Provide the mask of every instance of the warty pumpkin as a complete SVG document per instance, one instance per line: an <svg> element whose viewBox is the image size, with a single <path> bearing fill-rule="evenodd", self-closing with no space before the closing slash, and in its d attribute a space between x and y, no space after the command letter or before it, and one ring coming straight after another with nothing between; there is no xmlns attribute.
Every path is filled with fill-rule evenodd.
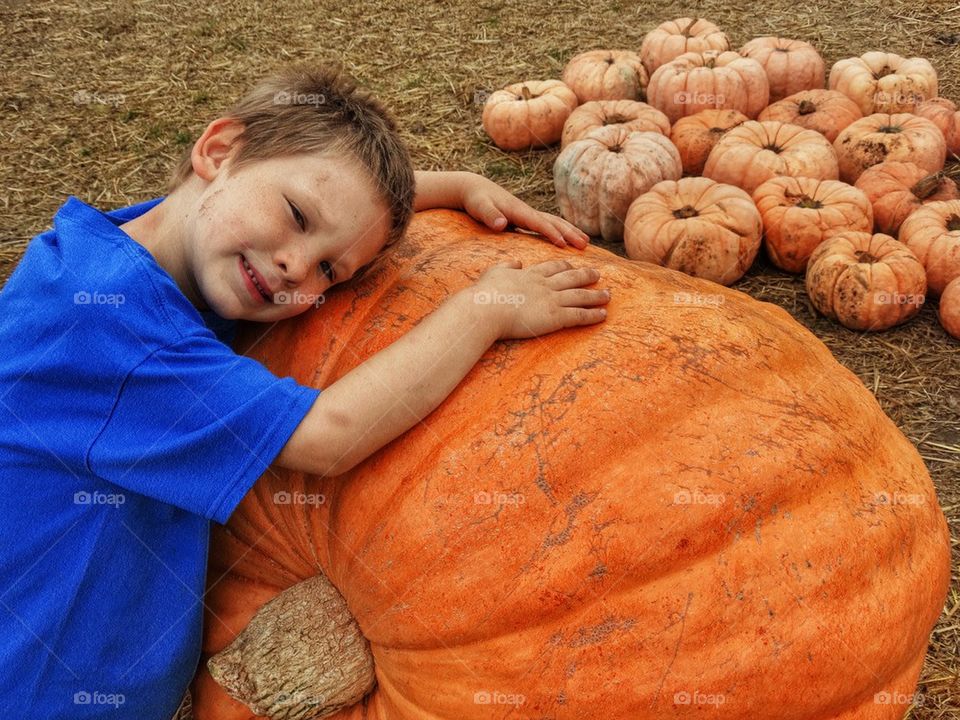
<svg viewBox="0 0 960 720"><path fill-rule="evenodd" d="M720 110L708 109L680 119L674 124L670 132L670 138L679 151L684 173L690 175L702 175L704 164L710 152L719 140L726 132L749 119L746 115L736 110Z"/></svg>
<svg viewBox="0 0 960 720"><path fill-rule="evenodd" d="M842 59L833 65L829 74L829 89L840 91L856 102L865 116L877 113L899 113L910 112L919 102L938 96L938 80L936 71L927 59L918 57L906 58L894 53L871 51L857 57Z"/></svg>
<svg viewBox="0 0 960 720"><path fill-rule="evenodd" d="M593 50L578 54L567 63L562 73L562 79L576 94L580 103L598 100L641 100L648 80L648 75L637 53L629 50Z"/></svg>
<svg viewBox="0 0 960 720"><path fill-rule="evenodd" d="M938 316L941 324L948 334L960 341L960 278L956 278L947 285L940 298L938 309Z"/></svg>
<svg viewBox="0 0 960 720"><path fill-rule="evenodd" d="M560 80L543 80L512 84L487 96L482 115L482 124L484 129L498 147L507 150L519 150L550 145L560 140L565 121L577 106L578 102L575 93Z"/></svg>
<svg viewBox="0 0 960 720"><path fill-rule="evenodd" d="M742 56L756 60L764 69L768 78L770 89L770 103L776 102L801 91L823 89L825 82L825 66L822 58L814 46L805 41L771 36L753 38L737 51Z"/></svg>
<svg viewBox="0 0 960 720"><path fill-rule="evenodd" d="M931 293L937 295L943 292L946 286L960 275L960 200L930 202L917 209L906 218L900 228L899 239L916 254L926 271L928 285Z"/></svg>
<svg viewBox="0 0 960 720"><path fill-rule="evenodd" d="M236 347L277 373L316 387L325 387L398 338L493 263L515 256L526 265L557 257L599 267L613 294L606 323L493 346L445 401L420 424L341 477L310 477L272 467L248 494L226 525L211 528L203 661L230 645L264 603L322 574L336 587L372 650L377 686L362 702L335 715L336 720L402 720L530 717L569 720L696 718L782 720L786 701L792 720L902 719L925 656L930 630L942 610L950 574L949 533L923 460L860 381L835 360L823 343L780 308L718 285L593 248L563 251L522 233L493 233L456 211L438 210L417 214L405 239L358 283L334 287L322 308L272 326L243 329ZM264 698L286 694L305 708L321 694L304 682L320 637L290 637L286 685L260 688ZM205 664L193 686L196 720L248 720L253 715L210 680ZM305 629L323 608L306 601L297 605ZM877 704L876 693L889 693L891 704ZM714 297L709 306L681 300Z"/></svg>
<svg viewBox="0 0 960 720"><path fill-rule="evenodd" d="M855 121L841 131L833 143L839 163L841 180L854 184L862 172L873 165L892 160L913 162L929 173L936 173L943 168L946 155L946 146L944 136L932 121L908 113L890 114L876 113Z"/></svg>
<svg viewBox="0 0 960 720"><path fill-rule="evenodd" d="M821 133L832 143L841 131L856 120L862 118L862 114L856 104L846 96L837 91L819 89L798 92L770 105L761 111L757 118L761 121L775 121L792 124Z"/></svg>
<svg viewBox="0 0 960 720"><path fill-rule="evenodd" d="M910 161L887 161L867 168L856 181L855 186L866 194L873 208L875 231L897 237L902 223L913 211L930 202L960 198L956 183L942 173L929 173Z"/></svg>
<svg viewBox="0 0 960 720"><path fill-rule="evenodd" d="M955 103L946 98L936 97L920 103L911 111L915 114L932 121L944 135L947 147L947 155L960 155L960 114Z"/></svg>
<svg viewBox="0 0 960 720"><path fill-rule="evenodd" d="M666 115L647 103L627 100L603 100L584 103L575 109L568 118L564 126L561 141L561 149L571 142L582 138L593 130L612 125L619 125L630 131L646 131L659 132L666 136L670 136L670 123Z"/></svg>
<svg viewBox="0 0 960 720"><path fill-rule="evenodd" d="M640 52L641 58L649 76L661 66L685 53L711 50L724 51L730 47L727 37L715 24L702 18L685 17L664 22L646 34L642 40Z"/></svg>

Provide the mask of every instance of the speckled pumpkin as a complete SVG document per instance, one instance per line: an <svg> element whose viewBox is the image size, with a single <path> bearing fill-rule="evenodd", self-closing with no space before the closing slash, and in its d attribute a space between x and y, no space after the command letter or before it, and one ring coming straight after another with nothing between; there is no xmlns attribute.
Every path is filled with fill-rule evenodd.
<svg viewBox="0 0 960 720"><path fill-rule="evenodd" d="M915 253L926 270L928 286L932 295L939 295L949 283L960 276L960 200L930 202L917 209L906 218L900 228L899 239Z"/></svg>
<svg viewBox="0 0 960 720"><path fill-rule="evenodd" d="M838 176L837 159L832 145L819 133L788 124L770 121L748 121L730 130L721 138L710 153L704 166L703 175L719 182L736 185L751 194L762 183L772 177L780 175L836 180Z"/></svg>
<svg viewBox="0 0 960 720"><path fill-rule="evenodd" d="M941 324L948 334L960 341L960 277L949 283L941 295L938 308L938 317Z"/></svg>
<svg viewBox="0 0 960 720"><path fill-rule="evenodd" d="M936 97L925 101L917 105L912 112L933 122L943 134L946 142L948 155L960 155L960 114L955 103L946 98Z"/></svg>
<svg viewBox="0 0 960 720"><path fill-rule="evenodd" d="M900 161L887 161L866 169L854 184L867 195L873 209L875 231L897 237L902 223L914 211L926 203L960 198L956 183L942 173L929 173L912 162Z"/></svg>
<svg viewBox="0 0 960 720"><path fill-rule="evenodd" d="M925 300L927 285L923 265L909 248L888 235L865 232L845 231L833 235L818 246L810 256L806 274L806 288L811 301L818 311L851 329L870 331L884 330L907 321L919 311Z"/></svg>
<svg viewBox="0 0 960 720"><path fill-rule="evenodd" d="M855 102L865 116L877 113L898 113L909 112L919 103L938 96L938 80L936 71L927 59L916 57L906 58L893 53L871 51L861 56L843 59L833 65L829 74L829 89L841 91Z"/></svg>
<svg viewBox="0 0 960 720"><path fill-rule="evenodd" d="M748 42L738 51L740 55L758 61L767 73L770 89L770 102L775 102L801 91L825 88L825 66L822 58L814 46L805 41L772 36L756 37Z"/></svg>
<svg viewBox="0 0 960 720"><path fill-rule="evenodd" d="M759 114L757 119L761 121L775 121L792 124L821 133L832 143L841 131L853 122L863 117L856 104L846 96L837 91L819 89L798 92L770 105Z"/></svg>
<svg viewBox="0 0 960 720"><path fill-rule="evenodd" d="M710 152L719 140L726 132L749 119L746 115L736 110L718 110L708 109L680 119L674 124L670 132L670 137L680 154L684 173L690 175L702 175L703 167Z"/></svg>
<svg viewBox="0 0 960 720"><path fill-rule="evenodd" d="M577 104L576 95L560 80L545 80L513 84L491 94L486 100L482 116L482 124L484 129L498 147L507 150L519 150L550 145L560 140L564 123Z"/></svg>
<svg viewBox="0 0 960 720"><path fill-rule="evenodd" d="M724 51L730 47L727 37L715 24L702 18L683 17L665 22L648 32L642 40L640 54L648 75L653 73L656 69L685 53L711 50Z"/></svg>
<svg viewBox="0 0 960 720"><path fill-rule="evenodd" d="M863 171L872 166L889 160L911 161L929 173L936 173L943 168L946 155L946 146L944 136L932 121L909 113L891 114L877 113L853 122L838 135L834 144L839 163L841 180L854 184Z"/></svg>
<svg viewBox="0 0 960 720"><path fill-rule="evenodd" d="M206 674L206 659L231 643L261 605L323 572L338 590L372 650L377 686L362 702L333 716L335 720L486 720L490 718L782 720L786 701L792 720L901 719L914 692L932 628L944 605L950 574L950 536L924 462L859 379L838 363L825 345L781 308L718 285L591 247L564 251L523 233L494 233L456 211L418 213L403 241L363 281L333 288L322 307L270 327L244 327L236 347L276 374L324 388L405 333L491 265L515 256L526 266L557 257L598 267L614 292L606 322L527 340L495 343L433 414L342 477L314 477L272 468L251 490L225 526L211 525L202 662L193 693L197 720L250 720L253 713L224 694ZM301 713L320 698L294 666L281 693L302 698ZM319 637L291 637L289 650L301 669L310 667ZM300 605L306 628L316 607Z"/></svg>
<svg viewBox="0 0 960 720"><path fill-rule="evenodd" d="M561 140L561 149L571 142L582 138L593 130L612 125L620 125L630 131L651 131L670 136L670 123L666 115L647 103L627 100L590 101L576 108L565 123Z"/></svg>
<svg viewBox="0 0 960 720"><path fill-rule="evenodd" d="M787 272L802 273L806 270L808 259L815 248L833 233L845 230L872 232L873 226L872 208L866 195L856 188L836 180L824 180L802 177L778 176L765 181L753 192L753 199L763 219L764 245L773 264Z"/></svg>
<svg viewBox="0 0 960 720"><path fill-rule="evenodd" d="M576 94L580 103L598 100L642 100L648 79L648 75L637 53L629 50L593 50L578 54L569 61L563 70L562 79Z"/></svg>

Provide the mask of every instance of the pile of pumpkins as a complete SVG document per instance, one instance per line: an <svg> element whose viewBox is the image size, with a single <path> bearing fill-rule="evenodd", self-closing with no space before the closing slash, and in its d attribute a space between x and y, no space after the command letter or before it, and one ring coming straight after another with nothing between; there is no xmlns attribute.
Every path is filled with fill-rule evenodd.
<svg viewBox="0 0 960 720"><path fill-rule="evenodd" d="M928 295L939 296L939 319L949 334L960 339L960 194L954 181L942 174L947 156L960 154L960 113L951 101L938 97L938 73L927 60L878 51L836 62L826 78L824 60L807 41L758 36L733 53L726 35L714 24L701 18L682 18L661 24L645 36L639 51L594 49L571 58L559 80L519 82L489 95L483 109L482 126L497 146L510 151L562 144L552 172L561 215L590 235L624 243L627 256L728 285L739 279L753 263L762 241L773 264L787 272L805 273L806 289L816 310L854 330L882 330L904 322L917 313Z"/></svg>

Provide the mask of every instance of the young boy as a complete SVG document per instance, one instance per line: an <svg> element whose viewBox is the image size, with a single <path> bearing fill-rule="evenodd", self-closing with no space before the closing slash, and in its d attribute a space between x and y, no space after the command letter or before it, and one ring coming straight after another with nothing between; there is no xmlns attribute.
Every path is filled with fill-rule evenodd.
<svg viewBox="0 0 960 720"><path fill-rule="evenodd" d="M224 116L210 123L179 166L167 196L104 214L71 196L57 213L53 229L36 236L0 295L0 516L4 538L0 558L0 706L4 717L170 719L198 665L209 521L224 522L270 463L318 475L342 474L432 412L497 338L525 338L602 320L609 293L583 287L597 281L599 272L557 260L523 268L515 261L492 266L473 286L455 294L405 336L322 391L278 378L254 360L236 355L228 345L235 319L268 323L304 312L333 285L350 280L402 235L415 209L458 206L497 230L511 222L543 234L559 245L586 246L586 236L563 220L534 210L491 182L470 173L415 173L394 125L384 108L336 71L302 66L268 77ZM525 296L521 305L481 305L471 300L477 290Z"/></svg>

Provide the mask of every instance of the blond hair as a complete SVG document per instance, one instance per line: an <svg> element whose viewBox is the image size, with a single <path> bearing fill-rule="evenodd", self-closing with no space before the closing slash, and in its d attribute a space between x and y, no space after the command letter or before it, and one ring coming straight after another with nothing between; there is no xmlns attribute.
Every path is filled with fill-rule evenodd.
<svg viewBox="0 0 960 720"><path fill-rule="evenodd" d="M370 94L357 88L355 81L338 65L300 64L282 69L261 79L254 88L223 115L241 122L244 128L238 139L241 143L232 165L234 171L257 161L306 153L345 153L353 156L369 173L375 187L391 213L391 228L386 245L390 245L402 236L412 216L415 187L413 166L407 149L399 135L396 123L385 107ZM190 178L192 172L191 147L186 150L167 183L171 192Z"/></svg>

